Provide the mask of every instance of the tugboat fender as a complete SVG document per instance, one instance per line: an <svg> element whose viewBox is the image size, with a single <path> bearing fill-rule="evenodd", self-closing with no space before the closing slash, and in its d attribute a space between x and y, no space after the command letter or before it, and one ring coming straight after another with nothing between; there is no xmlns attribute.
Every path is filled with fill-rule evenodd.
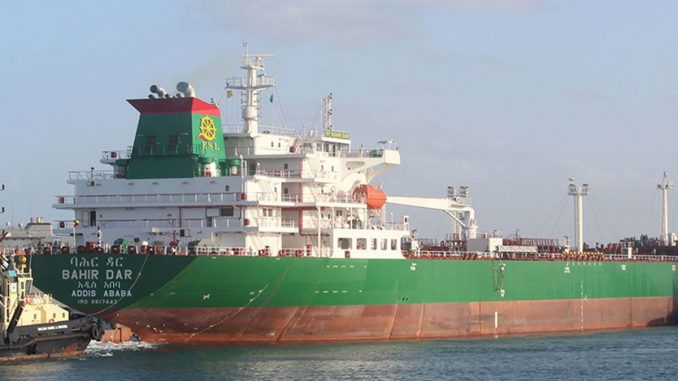
<svg viewBox="0 0 678 381"><path fill-rule="evenodd" d="M98 324L93 324L90 331L90 336L93 340L98 341L102 340L103 335L103 331L102 327Z"/></svg>

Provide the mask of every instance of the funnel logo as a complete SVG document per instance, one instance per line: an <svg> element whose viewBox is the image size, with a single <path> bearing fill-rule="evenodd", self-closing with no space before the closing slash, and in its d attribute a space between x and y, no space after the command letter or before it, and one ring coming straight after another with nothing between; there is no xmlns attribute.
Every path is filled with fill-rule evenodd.
<svg viewBox="0 0 678 381"><path fill-rule="evenodd" d="M216 128L213 120L208 116L203 116L200 120L200 124L199 128L201 133L197 136L207 142L213 142L216 138Z"/></svg>

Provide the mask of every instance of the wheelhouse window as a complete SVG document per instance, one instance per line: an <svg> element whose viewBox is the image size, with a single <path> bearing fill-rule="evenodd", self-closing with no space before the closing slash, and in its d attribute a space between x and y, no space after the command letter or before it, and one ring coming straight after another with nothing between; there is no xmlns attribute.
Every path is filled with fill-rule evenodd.
<svg viewBox="0 0 678 381"><path fill-rule="evenodd" d="M397 250L398 246L398 240L396 239L391 239L391 250Z"/></svg>
<svg viewBox="0 0 678 381"><path fill-rule="evenodd" d="M146 135L145 149L148 154L152 154L155 147L156 141L156 136L154 135L148 135L147 137Z"/></svg>
<svg viewBox="0 0 678 381"><path fill-rule="evenodd" d="M176 134L171 134L173 135L169 135L168 143L168 147L169 153L176 153L179 139L179 136Z"/></svg>
<svg viewBox="0 0 678 381"><path fill-rule="evenodd" d="M352 239L350 238L338 238L338 245L340 249L344 250L348 250L352 249Z"/></svg>
<svg viewBox="0 0 678 381"><path fill-rule="evenodd" d="M365 250L367 246L367 239L363 238L358 238L356 242L356 249L359 250Z"/></svg>

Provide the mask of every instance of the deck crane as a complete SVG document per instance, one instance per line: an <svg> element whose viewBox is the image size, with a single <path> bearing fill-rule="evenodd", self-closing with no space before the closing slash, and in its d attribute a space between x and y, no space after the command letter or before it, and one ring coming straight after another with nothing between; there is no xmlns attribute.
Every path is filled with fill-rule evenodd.
<svg viewBox="0 0 678 381"><path fill-rule="evenodd" d="M455 223L455 231L464 240L476 238L477 228L475 217L475 210L470 206L469 187L463 186L457 189L454 187L448 187L448 197L444 198L406 197L398 196L388 196L386 202L392 204L444 211Z"/></svg>

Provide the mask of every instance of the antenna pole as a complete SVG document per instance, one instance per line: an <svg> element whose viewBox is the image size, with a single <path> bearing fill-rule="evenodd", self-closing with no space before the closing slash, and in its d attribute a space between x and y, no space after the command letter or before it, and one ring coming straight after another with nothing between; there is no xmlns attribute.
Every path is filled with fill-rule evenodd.
<svg viewBox="0 0 678 381"><path fill-rule="evenodd" d="M333 96L331 92L329 95L322 99L323 117L323 131L331 131L333 127L332 116L333 113L332 108L332 102Z"/></svg>
<svg viewBox="0 0 678 381"><path fill-rule="evenodd" d="M246 71L246 77L242 78L230 78L227 82L226 89L242 90L242 116L245 132L254 138L258 133L258 120L260 104L259 93L264 89L275 86L275 81L273 77L264 75L265 68L264 65L264 58L272 56L265 54L250 54L247 43L243 43L244 51L240 68Z"/></svg>
<svg viewBox="0 0 678 381"><path fill-rule="evenodd" d="M661 235L660 237L662 245L667 246L672 244L672 242L669 242L668 223L668 190L674 186L667 178L666 173L664 173L663 178L661 183L657 185L657 188L661 190L662 201L661 222Z"/></svg>

